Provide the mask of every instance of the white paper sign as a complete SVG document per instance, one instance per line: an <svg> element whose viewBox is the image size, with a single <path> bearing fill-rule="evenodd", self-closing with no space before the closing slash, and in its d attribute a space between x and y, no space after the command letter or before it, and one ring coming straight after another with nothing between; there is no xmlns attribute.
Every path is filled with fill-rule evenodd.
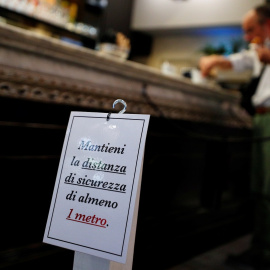
<svg viewBox="0 0 270 270"><path fill-rule="evenodd" d="M106 113L96 113L72 112L69 121L61 156L54 190L43 242L104 258L118 262L125 263L139 177L142 164L145 142L149 119L149 115L111 114L108 122Z"/></svg>

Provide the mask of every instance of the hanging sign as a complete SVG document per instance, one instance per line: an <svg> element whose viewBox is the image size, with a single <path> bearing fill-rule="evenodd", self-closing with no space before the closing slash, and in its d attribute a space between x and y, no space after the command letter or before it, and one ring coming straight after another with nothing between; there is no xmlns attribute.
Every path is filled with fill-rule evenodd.
<svg viewBox="0 0 270 270"><path fill-rule="evenodd" d="M50 244L89 254L118 262L125 263L130 232L139 178L142 167L142 161L149 119L149 115L115 114L98 113L72 112L69 121L63 147L50 208L43 241Z"/></svg>

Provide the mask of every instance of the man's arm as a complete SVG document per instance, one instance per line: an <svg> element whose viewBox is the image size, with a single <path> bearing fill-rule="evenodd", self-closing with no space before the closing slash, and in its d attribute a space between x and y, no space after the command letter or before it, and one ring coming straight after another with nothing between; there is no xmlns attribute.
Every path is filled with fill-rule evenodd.
<svg viewBox="0 0 270 270"><path fill-rule="evenodd" d="M213 68L218 67L224 69L230 69L233 67L231 61L224 57L219 55L212 55L208 56L205 56L200 59L199 65L201 72L202 75L204 76L208 76Z"/></svg>

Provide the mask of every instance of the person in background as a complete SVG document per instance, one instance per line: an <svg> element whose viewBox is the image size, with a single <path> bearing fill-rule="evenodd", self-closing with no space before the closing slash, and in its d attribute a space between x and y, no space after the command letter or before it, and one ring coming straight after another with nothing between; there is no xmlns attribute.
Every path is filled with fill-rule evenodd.
<svg viewBox="0 0 270 270"><path fill-rule="evenodd" d="M225 57L220 55L213 55L202 57L199 64L202 76L206 77L214 73L215 69L232 69L240 72L246 70L252 70L252 79L248 87L242 89L242 105L250 115L254 115L256 103L251 102L251 96L254 95L263 67L263 63L269 63L270 59L269 48L270 50L269 9L269 3L264 5L258 6L248 12L243 19L242 26L244 33L244 38L249 44L249 49L242 52Z"/></svg>
<svg viewBox="0 0 270 270"><path fill-rule="evenodd" d="M236 263L247 264L257 270L264 269L270 269L270 139L260 140L257 138L270 138L270 4L265 4L256 7L248 12L243 19L242 25L245 40L250 43L250 49L242 52L225 57L217 55L206 56L201 58L199 64L201 72L203 76L208 76L214 68L233 69L236 71L242 71L248 69L252 70L253 78L257 80L258 84L253 84L254 89L254 93L250 99L254 109L253 122L254 139L252 147L251 180L251 191L254 202L254 217L253 236L250 249L246 252L238 256L231 256L228 261Z"/></svg>
<svg viewBox="0 0 270 270"><path fill-rule="evenodd" d="M244 39L249 43L256 43L261 46L256 46L257 53L261 61L265 62L270 61L269 48L266 47L270 45L270 25L269 18L270 14L268 14L270 4L264 4L266 5L259 6L251 10L245 15L242 23L242 27L244 32ZM226 57L219 55L215 55L205 56L200 59L199 65L203 76L208 76L213 68L232 69L232 68L238 71L242 71L246 69L253 69L253 63L254 59L247 52L241 53L236 54Z"/></svg>

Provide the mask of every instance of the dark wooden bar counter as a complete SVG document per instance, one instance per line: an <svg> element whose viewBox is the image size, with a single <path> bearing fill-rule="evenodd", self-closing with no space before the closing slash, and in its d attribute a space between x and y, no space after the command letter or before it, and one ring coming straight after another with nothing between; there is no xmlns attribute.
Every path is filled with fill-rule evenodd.
<svg viewBox="0 0 270 270"><path fill-rule="evenodd" d="M145 66L128 61L113 59L98 52L68 44L11 26L0 24L0 96L1 164L2 194L1 199L3 220L2 231L5 235L0 246L0 269L18 269L24 267L31 269L72 269L73 252L41 243L43 236L62 146L70 111L118 112L111 107L115 99L121 98L127 102L127 113L146 114L151 115L146 144L139 213L136 237L133 269L164 269L181 262L201 252L223 243L250 231L252 227L250 203L248 190L249 178L250 139L252 128L251 119L240 106L240 94L235 91L224 90L217 87L194 85L187 79L165 76L158 71Z"/></svg>

